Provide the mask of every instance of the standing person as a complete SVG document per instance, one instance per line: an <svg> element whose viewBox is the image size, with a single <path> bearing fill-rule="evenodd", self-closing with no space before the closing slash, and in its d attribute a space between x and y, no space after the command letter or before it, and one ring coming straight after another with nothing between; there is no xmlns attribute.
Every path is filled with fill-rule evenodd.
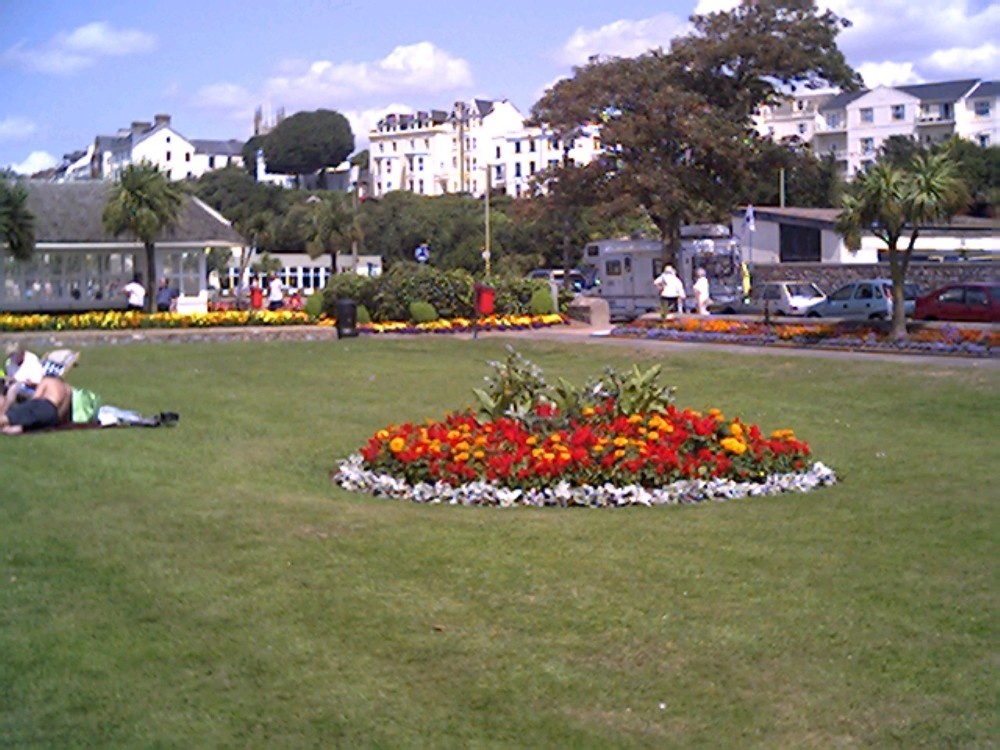
<svg viewBox="0 0 1000 750"><path fill-rule="evenodd" d="M136 273L130 282L123 287L122 291L127 297L127 309L131 311L143 311L145 306L146 290L142 283L142 278L140 274Z"/></svg>
<svg viewBox="0 0 1000 750"><path fill-rule="evenodd" d="M706 272L704 268L698 268L696 274L696 280L693 285L694 294L696 309L698 315L708 315L708 306L710 302L710 290Z"/></svg>
<svg viewBox="0 0 1000 750"><path fill-rule="evenodd" d="M686 294L683 283L677 275L673 266L667 265L659 276L653 282L659 291L661 299L661 313L664 317L670 313L682 311Z"/></svg>
<svg viewBox="0 0 1000 750"><path fill-rule="evenodd" d="M283 290L281 282L276 274L270 274L268 284L268 309L272 311L281 309L283 305Z"/></svg>
<svg viewBox="0 0 1000 750"><path fill-rule="evenodd" d="M3 397L0 403L0 415L4 414L10 407L18 401L30 398L43 378L44 372L41 362L35 354L27 350L22 343L13 343L6 347L7 358L4 366Z"/></svg>
<svg viewBox="0 0 1000 750"><path fill-rule="evenodd" d="M168 278L164 277L160 280L156 295L157 312L171 312L176 311L176 301L179 296L179 290L169 286Z"/></svg>

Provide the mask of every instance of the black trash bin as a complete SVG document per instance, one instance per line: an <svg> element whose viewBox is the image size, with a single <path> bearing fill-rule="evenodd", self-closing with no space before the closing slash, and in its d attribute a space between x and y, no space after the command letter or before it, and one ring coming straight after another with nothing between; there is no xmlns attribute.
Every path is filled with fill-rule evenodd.
<svg viewBox="0 0 1000 750"><path fill-rule="evenodd" d="M344 298L342 299L337 299L335 304L336 318L336 328L338 338L350 337L354 337L358 336L357 323L357 307L355 301Z"/></svg>

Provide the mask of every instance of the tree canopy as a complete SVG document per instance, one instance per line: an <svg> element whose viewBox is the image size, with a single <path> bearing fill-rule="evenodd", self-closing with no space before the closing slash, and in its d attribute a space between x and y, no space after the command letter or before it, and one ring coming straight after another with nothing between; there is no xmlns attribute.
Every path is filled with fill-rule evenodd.
<svg viewBox="0 0 1000 750"><path fill-rule="evenodd" d="M847 22L828 11L820 14L811 0L746 0L733 11L692 17L694 32L674 41L671 51L654 50L635 58L594 59L548 90L532 110L532 120L548 124L566 138L588 125L599 124L606 154L582 169L604 173L607 193L627 195L645 209L667 242L675 242L681 223L724 217L754 181L752 165L760 145L749 122L754 108L780 94L780 86L825 84L853 90L861 80L846 64L834 41Z"/></svg>
<svg viewBox="0 0 1000 750"><path fill-rule="evenodd" d="M268 172L301 175L339 165L353 152L355 144L354 137L348 120L339 112L322 109L311 112L299 112L283 120L261 140Z"/></svg>

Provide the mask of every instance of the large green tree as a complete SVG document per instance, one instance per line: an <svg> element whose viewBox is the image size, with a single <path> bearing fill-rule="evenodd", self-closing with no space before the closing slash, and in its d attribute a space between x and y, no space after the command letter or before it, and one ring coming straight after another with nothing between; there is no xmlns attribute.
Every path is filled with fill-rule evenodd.
<svg viewBox="0 0 1000 750"><path fill-rule="evenodd" d="M871 232L885 244L889 258L892 286L893 314L891 335L901 340L907 336L904 304L904 283L914 247L922 229L950 218L969 201L967 187L957 173L956 164L944 151L933 154L918 151L905 169L886 163L877 163L855 177L844 196L837 226L849 247L859 248L862 233ZM898 245L905 235L909 240L903 248Z"/></svg>
<svg viewBox="0 0 1000 750"><path fill-rule="evenodd" d="M17 259L24 260L31 257L35 244L35 230L34 217L27 207L28 192L24 186L0 177L0 242L5 243L12 256Z"/></svg>
<svg viewBox="0 0 1000 750"><path fill-rule="evenodd" d="M301 175L314 173L328 167L335 167L344 161L354 150L355 142L349 122L343 115L336 111L322 109L311 112L300 112L283 120L263 138L262 145L268 172Z"/></svg>
<svg viewBox="0 0 1000 750"><path fill-rule="evenodd" d="M608 177L609 194L625 194L645 209L671 249L676 248L680 226L687 221L725 218L750 181L752 163L757 149L751 118L756 107L779 96L786 85L833 85L850 90L861 83L836 47L836 35L848 23L829 12L820 13L811 0L746 0L729 12L692 16L693 32L674 41L670 52L655 50L635 58L594 59L548 90L532 111L534 121L547 123L563 136L591 124L599 124L606 155L583 169L603 171Z"/></svg>
<svg viewBox="0 0 1000 750"><path fill-rule="evenodd" d="M170 181L156 166L146 163L127 165L119 178L111 187L102 217L105 228L115 236L128 232L144 243L146 260L145 283L147 290L146 301L147 311L155 311L155 243L165 229L177 223L185 194L178 184Z"/></svg>

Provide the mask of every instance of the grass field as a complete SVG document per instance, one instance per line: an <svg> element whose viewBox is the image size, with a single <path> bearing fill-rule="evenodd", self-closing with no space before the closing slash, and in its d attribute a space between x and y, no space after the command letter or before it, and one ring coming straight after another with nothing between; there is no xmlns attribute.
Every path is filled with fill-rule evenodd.
<svg viewBox="0 0 1000 750"><path fill-rule="evenodd" d="M998 723L998 494L1000 378L996 369L865 361L827 361L713 353L641 352L620 346L529 343L517 347L550 376L581 382L607 365L658 360L682 407L717 408L769 430L791 426L843 480L837 486L809 494L681 507L594 510L453 508L388 501L343 492L327 478L335 463L387 423L434 418L467 405L506 341L424 337L399 341L367 338L329 342L142 344L88 348L71 379L120 407L181 412L177 428L80 431L6 438L0 442L0 746L68 748L400 747L661 748L992 747L1000 734Z"/></svg>

